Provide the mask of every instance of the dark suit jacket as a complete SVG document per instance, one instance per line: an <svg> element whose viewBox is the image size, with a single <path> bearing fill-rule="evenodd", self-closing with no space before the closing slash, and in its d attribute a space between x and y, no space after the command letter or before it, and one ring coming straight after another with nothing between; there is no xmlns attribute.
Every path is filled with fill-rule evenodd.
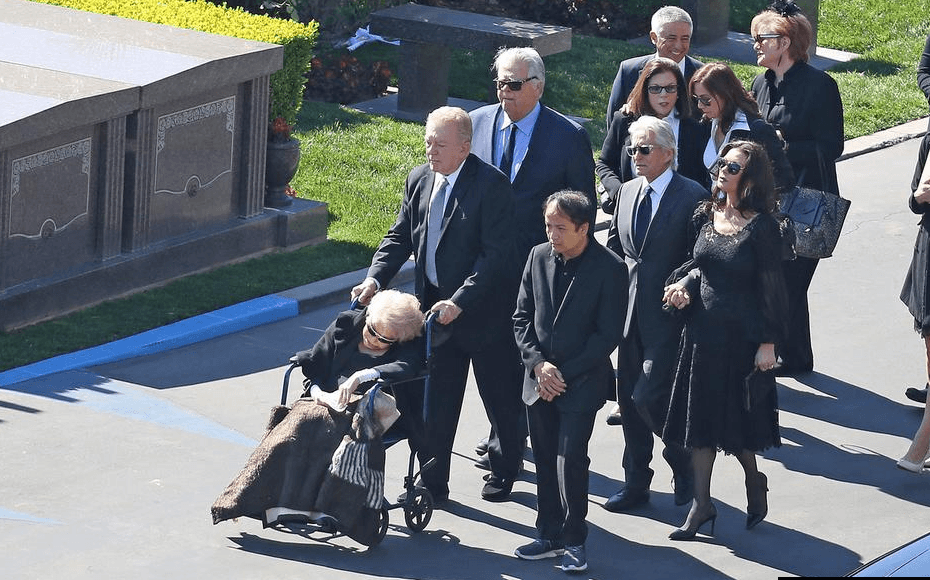
<svg viewBox="0 0 930 580"><path fill-rule="evenodd" d="M607 107L606 118L608 128L612 121L615 112L619 110L627 100L644 67L657 56L652 53L644 56L627 59L621 62L616 76L613 83ZM686 55L685 59L684 78L686 87L697 68L704 66L702 62Z"/></svg>
<svg viewBox="0 0 930 580"><path fill-rule="evenodd" d="M515 222L511 225L517 232L518 260L521 266L531 247L547 240L545 233L542 204L550 194L563 189L572 189L587 194L596 205L593 155L589 138L584 128L548 107L541 106L540 113L529 143L525 159L512 184L515 202ZM498 118L504 113L500 105L487 105L470 113L473 123L472 152L490 165L494 163L494 133Z"/></svg>
<svg viewBox="0 0 930 580"><path fill-rule="evenodd" d="M573 281L560 305L554 303L554 279L556 258L548 242L534 247L525 266L515 312L513 316L515 337L525 365L524 396L535 392L536 382L533 370L538 363L547 361L558 367L568 385L565 392L553 400L562 411L588 411L600 408L613 386L613 369L609 356L620 341L626 307L624 293L628 280L627 269L617 256L592 239L581 259Z"/></svg>
<svg viewBox="0 0 930 580"><path fill-rule="evenodd" d="M709 195L707 191L696 182L675 173L664 194L647 231L642 250L635 249L632 236L633 215L637 197L644 181L643 176L627 182L621 187L619 200L608 229L607 247L619 255L627 264L630 276L628 306L624 331L624 340L636 331L644 345L657 344L677 337L681 329L681 320L662 309L662 297L667 279L670 273L689 259L694 245L689 225L697 204Z"/></svg>
<svg viewBox="0 0 930 580"><path fill-rule="evenodd" d="M626 149L631 143L629 135L629 127L636 118L617 112L605 138L600 156L595 165L597 175L611 199L615 199L622 183L637 177ZM697 182L710 191L709 173L703 163L703 155L709 136L709 125L700 123L690 118L680 119L678 143L678 167L676 171L682 175Z"/></svg>
<svg viewBox="0 0 930 580"><path fill-rule="evenodd" d="M478 344L487 336L488 324L492 323L505 331L513 305L513 288L516 283L513 238L514 203L510 185L506 176L471 153L464 163L447 202L436 257L439 299L450 299L464 311L454 323L453 337ZM424 290L426 286L425 256L428 208L435 175L427 163L412 170L406 181L404 198L396 221L382 241L373 258L367 274L385 288L412 253L415 259L415 289L424 311L433 305L424 302ZM506 292L499 291L502 286L508 288Z"/></svg>
<svg viewBox="0 0 930 580"><path fill-rule="evenodd" d="M368 308L341 312L312 348L298 353L296 357L306 378L320 386L324 391L331 392L337 389L340 376L348 376L360 368L347 368L347 364L360 342ZM422 368L425 357L425 348L420 338L393 345L382 358L383 363L374 367L385 381L394 381L414 377Z"/></svg>

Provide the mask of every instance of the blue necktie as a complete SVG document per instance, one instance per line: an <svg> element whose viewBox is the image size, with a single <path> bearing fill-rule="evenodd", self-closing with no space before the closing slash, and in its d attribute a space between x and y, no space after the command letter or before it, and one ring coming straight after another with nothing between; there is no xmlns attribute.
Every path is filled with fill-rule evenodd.
<svg viewBox="0 0 930 580"><path fill-rule="evenodd" d="M441 231L446 193L448 186L448 181L443 176L441 185L434 193L430 201L429 211L427 225L426 263L425 268L426 275L428 279L434 286L438 286L438 279L437 275L435 255Z"/></svg>
<svg viewBox="0 0 930 580"><path fill-rule="evenodd" d="M507 177L510 180L515 149L517 126L511 123L508 143L507 147L502 156L499 168Z"/></svg>
<svg viewBox="0 0 930 580"><path fill-rule="evenodd" d="M647 185L642 194L638 210L636 214L636 220L634 226L634 243L636 248L641 250L643 245L652 215L652 205L651 196L652 188Z"/></svg>

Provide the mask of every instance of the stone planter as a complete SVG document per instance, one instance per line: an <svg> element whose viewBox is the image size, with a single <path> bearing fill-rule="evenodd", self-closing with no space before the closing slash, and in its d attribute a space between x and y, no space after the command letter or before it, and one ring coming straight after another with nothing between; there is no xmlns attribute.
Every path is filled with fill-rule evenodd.
<svg viewBox="0 0 930 580"><path fill-rule="evenodd" d="M286 207L292 204L292 198L285 193L287 186L296 173L300 158L300 141L294 137L284 142L277 142L269 141L267 145L265 180L266 188L264 206L276 208Z"/></svg>

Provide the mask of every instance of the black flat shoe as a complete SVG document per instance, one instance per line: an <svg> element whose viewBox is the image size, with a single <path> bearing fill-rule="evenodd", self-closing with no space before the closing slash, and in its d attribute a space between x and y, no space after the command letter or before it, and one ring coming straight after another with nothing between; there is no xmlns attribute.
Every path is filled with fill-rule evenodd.
<svg viewBox="0 0 930 580"><path fill-rule="evenodd" d="M645 490L625 487L610 497L603 506L606 510L616 513L623 512L644 504L648 502L649 498L649 491Z"/></svg>
<svg viewBox="0 0 930 580"><path fill-rule="evenodd" d="M914 387L908 387L905 392L905 396L910 400L922 404L926 404L927 397L928 391L928 387L926 384L925 387L921 389Z"/></svg>

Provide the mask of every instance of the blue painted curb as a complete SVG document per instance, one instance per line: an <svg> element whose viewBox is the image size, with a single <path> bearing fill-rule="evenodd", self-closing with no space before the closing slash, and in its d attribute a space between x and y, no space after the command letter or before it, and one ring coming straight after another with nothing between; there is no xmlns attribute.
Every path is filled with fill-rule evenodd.
<svg viewBox="0 0 930 580"><path fill-rule="evenodd" d="M0 373L0 386L6 386L55 373L109 363L134 357L152 354L192 344L257 326L297 316L299 312L299 300L275 295L271 295L254 299L180 321L106 344L48 359Z"/></svg>

